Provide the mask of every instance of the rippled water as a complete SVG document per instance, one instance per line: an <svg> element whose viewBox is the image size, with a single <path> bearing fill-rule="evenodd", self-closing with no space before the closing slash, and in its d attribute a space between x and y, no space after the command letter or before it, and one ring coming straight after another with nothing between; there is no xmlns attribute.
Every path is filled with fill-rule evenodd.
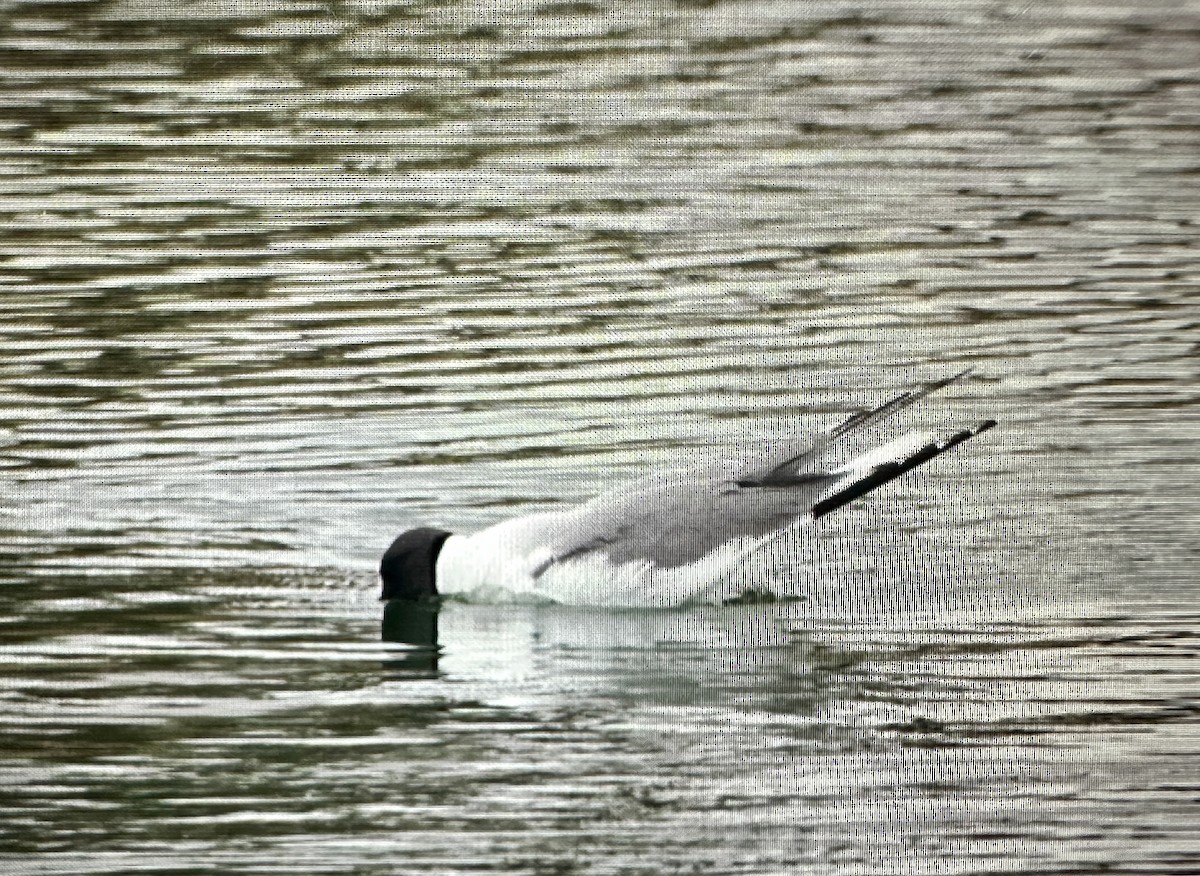
<svg viewBox="0 0 1200 876"><path fill-rule="evenodd" d="M1199 862L1198 523L1200 6L1195 3L672 3L114 2L0 3L0 861L13 872L700 873L1075 871L1192 872ZM464 530L568 500L749 432L816 428L910 383L973 365L977 375L943 402L964 416L995 416L1001 428L821 524L815 545L780 559L779 584L801 603L666 610L454 605L439 617L441 656L380 641L374 563L394 533L418 522Z"/></svg>

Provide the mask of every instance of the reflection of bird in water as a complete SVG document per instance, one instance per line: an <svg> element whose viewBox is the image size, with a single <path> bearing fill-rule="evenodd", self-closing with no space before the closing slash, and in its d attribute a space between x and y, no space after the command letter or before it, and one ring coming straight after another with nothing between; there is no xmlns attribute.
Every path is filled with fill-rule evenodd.
<svg viewBox="0 0 1200 876"><path fill-rule="evenodd" d="M384 641L408 644L410 648L394 652L384 664L387 669L398 671L410 676L426 677L437 672L440 654L438 629L439 615L438 605L431 601L391 600L386 604L382 621L382 637Z"/></svg>
<svg viewBox="0 0 1200 876"><path fill-rule="evenodd" d="M961 374L914 388L873 409L862 411L816 439L767 441L737 448L730 458L668 472L657 472L568 510L538 513L504 521L471 536L453 535L441 529L421 528L402 533L385 553L381 565L384 599L411 599L486 591L555 599L590 593L583 601L624 603L632 593L653 593L655 602L667 604L693 598L798 520L820 518L995 425L992 420L942 431L910 430L893 437L896 415L932 392L961 378Z"/></svg>

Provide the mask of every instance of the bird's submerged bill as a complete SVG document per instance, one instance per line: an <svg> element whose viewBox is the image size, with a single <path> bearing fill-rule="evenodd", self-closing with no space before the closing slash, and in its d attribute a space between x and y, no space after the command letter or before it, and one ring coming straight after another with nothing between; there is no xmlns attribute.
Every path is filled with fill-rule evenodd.
<svg viewBox="0 0 1200 876"><path fill-rule="evenodd" d="M467 537L428 527L402 533L385 553L380 567L384 599L422 600L453 594L597 604L676 604L690 600L705 601L721 587L748 590L759 585L743 561L785 531L820 518L996 425L993 419L937 432L916 430L889 435L897 414L931 393L961 378L961 374L914 388L873 409L863 410L816 438L775 441L739 448L727 459L670 472L657 472L570 509L515 517Z"/></svg>

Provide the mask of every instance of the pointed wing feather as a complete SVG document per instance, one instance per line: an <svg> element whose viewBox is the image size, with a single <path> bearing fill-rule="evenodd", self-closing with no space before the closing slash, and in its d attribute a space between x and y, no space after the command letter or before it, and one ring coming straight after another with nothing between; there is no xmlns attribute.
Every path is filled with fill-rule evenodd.
<svg viewBox="0 0 1200 876"><path fill-rule="evenodd" d="M671 473L658 473L569 510L540 514L536 525L510 522L508 535L527 555L539 558L529 572L535 579L553 565L593 552L603 552L614 562L640 561L667 568L691 562L732 538L764 535L804 515L819 518L995 425L992 420L927 441L913 434L883 447L865 441L875 437L873 429L929 394L963 377L965 372L912 389L871 410L854 415L812 443L792 442L768 455L748 456L735 462Z"/></svg>
<svg viewBox="0 0 1200 876"><path fill-rule="evenodd" d="M830 431L805 444L789 443L765 457L761 456L749 459L747 469L739 476L738 483L743 486L786 486L807 475L824 475L828 473L822 456L839 443L845 442L880 424L934 392L959 380L971 372L967 369L947 378L925 383L906 392L873 409L858 412Z"/></svg>
<svg viewBox="0 0 1200 876"><path fill-rule="evenodd" d="M827 434L831 438L838 438L867 427L908 407L930 394L959 380L970 373L972 369L964 369L963 371L944 379L928 382L904 393L874 409L857 413Z"/></svg>
<svg viewBox="0 0 1200 876"><path fill-rule="evenodd" d="M963 442L996 426L995 420L986 420L971 427L957 431L938 440L930 441L905 456L862 469L854 470L845 478L834 485L833 491L813 505L811 512L813 519L817 519L895 479Z"/></svg>

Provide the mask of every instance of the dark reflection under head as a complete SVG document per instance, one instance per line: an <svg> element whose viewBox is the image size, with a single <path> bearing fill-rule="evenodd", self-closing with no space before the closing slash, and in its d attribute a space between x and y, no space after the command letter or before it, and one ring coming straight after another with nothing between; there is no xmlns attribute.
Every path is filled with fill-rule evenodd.
<svg viewBox="0 0 1200 876"><path fill-rule="evenodd" d="M437 674L440 653L438 620L441 606L439 602L432 600L415 601L398 599L385 602L382 623L382 641L408 645L409 649L395 651L385 665L386 669L427 674Z"/></svg>

